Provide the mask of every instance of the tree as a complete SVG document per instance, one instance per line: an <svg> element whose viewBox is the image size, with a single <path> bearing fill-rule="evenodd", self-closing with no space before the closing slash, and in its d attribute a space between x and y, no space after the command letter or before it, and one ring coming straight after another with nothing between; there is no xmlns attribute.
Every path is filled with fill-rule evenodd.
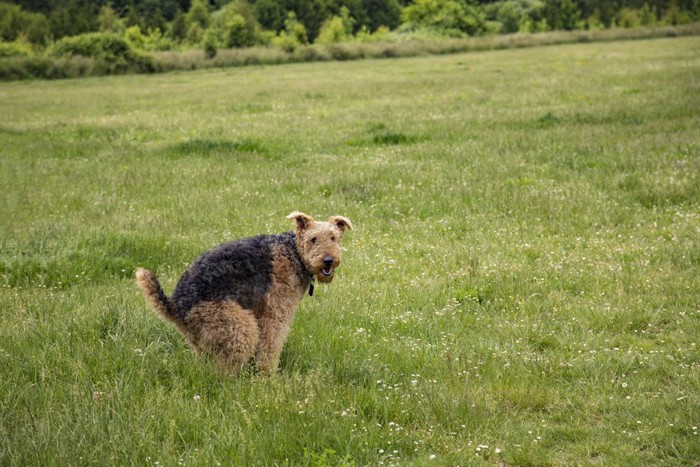
<svg viewBox="0 0 700 467"><path fill-rule="evenodd" d="M296 15L299 21L304 24L307 30L309 40L313 42L316 38L324 21L332 15L330 0L286 0L286 5L287 11L293 11Z"/></svg>
<svg viewBox="0 0 700 467"><path fill-rule="evenodd" d="M242 47L254 45L257 39L259 29L259 25L248 3L243 0L237 0L226 5L218 11L211 15L211 25L207 33L207 41L212 42L221 47L231 48L232 47Z"/></svg>
<svg viewBox="0 0 700 467"><path fill-rule="evenodd" d="M417 0L412 4L404 9L403 20L411 27L425 28L434 30L451 35L459 35L463 34L474 35L484 32L485 28L485 21L480 10L472 5L458 0Z"/></svg>
<svg viewBox="0 0 700 467"><path fill-rule="evenodd" d="M283 30L287 16L287 12L281 2L274 0L256 0L253 6L253 10L258 21L263 28L277 32Z"/></svg>
<svg viewBox="0 0 700 467"><path fill-rule="evenodd" d="M284 50L290 53L294 51L299 45L308 44L308 38L305 26L297 20L295 13L290 11L285 22L284 30L280 31L277 37L272 40L273 44L280 47Z"/></svg>
<svg viewBox="0 0 700 467"><path fill-rule="evenodd" d="M284 29L287 34L300 44L308 44L308 35L305 26L301 23L298 20L293 12L289 12L286 19L284 23Z"/></svg>
<svg viewBox="0 0 700 467"><path fill-rule="evenodd" d="M109 4L101 7L98 17L99 30L103 32L109 32L121 34L125 31L126 27L124 22Z"/></svg>
<svg viewBox="0 0 700 467"><path fill-rule="evenodd" d="M63 37L77 35L92 31L96 31L98 28L97 20L98 10L92 2L81 0L69 0L61 3L52 10L49 16L49 21L52 34L54 39L59 39Z"/></svg>
<svg viewBox="0 0 700 467"><path fill-rule="evenodd" d="M401 7L398 0L363 0L362 5L369 20L368 24L362 22L362 25L368 26L371 31L375 31L383 26L393 29L399 26L401 22Z"/></svg>
<svg viewBox="0 0 700 467"><path fill-rule="evenodd" d="M184 13L179 8L172 22L169 24L168 35L173 39L177 41L182 41L186 37L187 31L187 26Z"/></svg>
<svg viewBox="0 0 700 467"><path fill-rule="evenodd" d="M11 42L20 39L39 45L46 45L50 36L50 26L46 17L39 13L33 13L24 11L20 6L8 4L3 2L0 5L0 40Z"/></svg>
<svg viewBox="0 0 700 467"><path fill-rule="evenodd" d="M580 17L580 12L573 0L545 0L544 13L545 18L550 29L557 30L563 29L566 30L572 30L577 28Z"/></svg>
<svg viewBox="0 0 700 467"><path fill-rule="evenodd" d="M194 26L198 26L203 29L207 28L209 24L209 20L210 16L208 3L204 0L194 0L190 8L185 17L185 21L188 29Z"/></svg>
<svg viewBox="0 0 700 467"><path fill-rule="evenodd" d="M190 9L185 16L185 21L187 30L186 37L187 41L194 44L201 42L204 37L205 32L209 24L209 19L210 19L208 3L204 0L194 0L194 1Z"/></svg>
<svg viewBox="0 0 700 467"><path fill-rule="evenodd" d="M334 16L325 21L316 40L316 43L325 45L330 44L344 42L348 37L346 28L341 17L338 16Z"/></svg>

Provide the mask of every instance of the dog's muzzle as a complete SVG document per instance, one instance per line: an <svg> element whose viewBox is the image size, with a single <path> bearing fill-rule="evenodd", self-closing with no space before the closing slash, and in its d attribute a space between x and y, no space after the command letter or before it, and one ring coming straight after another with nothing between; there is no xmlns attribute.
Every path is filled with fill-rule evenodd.
<svg viewBox="0 0 700 467"><path fill-rule="evenodd" d="M324 266L321 270L321 274L325 277L331 277L333 274L333 267L334 261L332 257L328 256L324 258L323 262Z"/></svg>

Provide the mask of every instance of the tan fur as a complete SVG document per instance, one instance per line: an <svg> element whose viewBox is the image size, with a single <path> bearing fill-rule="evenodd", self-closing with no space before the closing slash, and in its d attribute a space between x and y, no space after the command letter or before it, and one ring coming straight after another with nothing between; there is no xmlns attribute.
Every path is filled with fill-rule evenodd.
<svg viewBox="0 0 700 467"><path fill-rule="evenodd" d="M320 272L323 268L323 259L328 256L333 257L333 272L338 267L342 256L342 251L340 247L340 242L346 230L352 230L352 224L349 219L341 216L331 216L328 222L318 222L306 214L298 212L294 212L286 217L295 220L297 224L296 233L297 248L308 269L314 273L318 281L324 283L330 283L335 275L325 276Z"/></svg>
<svg viewBox="0 0 700 467"><path fill-rule="evenodd" d="M142 290L146 299L151 306L158 314L161 318L172 323L183 333L190 343L192 343L189 329L183 321L176 318L167 307L173 307L169 300L164 295L160 285L154 273L140 267L136 272L136 280L137 284Z"/></svg>
<svg viewBox="0 0 700 467"><path fill-rule="evenodd" d="M258 346L260 331L253 312L242 308L236 303L231 301L223 302L205 302L194 307L186 317L185 322L189 332L185 335L189 338L193 348L198 351L213 355L224 372L234 375L253 357Z"/></svg>
<svg viewBox="0 0 700 467"><path fill-rule="evenodd" d="M253 358L258 371L267 374L274 373L278 367L281 353L299 303L308 289L310 272L319 282L328 283L332 281L342 256L340 242L346 230L353 229L350 220L341 216L331 216L327 222L317 222L312 217L300 212L293 212L288 217L296 222L296 246L298 254L308 271L302 281L292 263L291 250L277 244L272 251L272 272L271 285L264 297L253 309L246 309L233 300L201 302L189 310L183 319L179 318L175 304L164 295L155 275L150 271L139 269L136 274L137 284L141 287L148 302L161 317L175 324L196 351L215 356L220 368L228 374L236 374ZM332 259L332 266L327 265Z"/></svg>

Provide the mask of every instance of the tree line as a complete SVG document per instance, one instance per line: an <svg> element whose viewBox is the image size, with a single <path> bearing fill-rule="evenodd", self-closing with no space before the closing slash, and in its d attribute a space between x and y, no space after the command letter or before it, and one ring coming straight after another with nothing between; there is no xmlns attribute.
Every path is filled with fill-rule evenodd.
<svg viewBox="0 0 700 467"><path fill-rule="evenodd" d="M19 0L11 2L0 2L0 42L16 44L16 50L42 49L67 37L99 32L120 35L134 47L145 50L164 50L203 46L207 50L258 45L277 45L288 49L300 44L341 42L351 40L380 40L390 34L421 34L436 37L459 37L503 33L671 25L690 23L700 20L700 0Z"/></svg>

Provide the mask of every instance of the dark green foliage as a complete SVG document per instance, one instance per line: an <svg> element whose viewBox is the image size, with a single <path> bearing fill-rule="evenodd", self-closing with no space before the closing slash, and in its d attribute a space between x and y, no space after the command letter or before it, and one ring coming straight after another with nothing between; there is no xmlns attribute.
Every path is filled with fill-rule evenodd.
<svg viewBox="0 0 700 467"><path fill-rule="evenodd" d="M18 6L10 4L4 2L0 2L0 41L14 41L19 38L23 38L34 44L45 45L50 37L51 33L49 22L43 15L24 11Z"/></svg>
<svg viewBox="0 0 700 467"><path fill-rule="evenodd" d="M369 21L360 23L359 26L363 25L368 26L371 31L376 31L380 26L385 26L393 30L400 25L401 19L401 7L398 0L363 0L362 5Z"/></svg>
<svg viewBox="0 0 700 467"><path fill-rule="evenodd" d="M284 29L287 12L282 4L274 0L256 0L253 4L253 10L261 26L266 29L278 32Z"/></svg>
<svg viewBox="0 0 700 467"><path fill-rule="evenodd" d="M558 30L562 29L567 30L573 30L577 28L579 19L581 18L581 13L574 0L545 0L544 15L550 29Z"/></svg>
<svg viewBox="0 0 700 467"><path fill-rule="evenodd" d="M313 42L319 34L321 27L325 20L333 14L329 0L285 0L287 10L295 12L298 20L306 27L309 40Z"/></svg>
<svg viewBox="0 0 700 467"><path fill-rule="evenodd" d="M54 39L59 39L63 37L76 35L97 30L97 19L99 12L99 8L92 2L85 0L71 0L66 2L56 2L55 6L46 12L48 17Z"/></svg>
<svg viewBox="0 0 700 467"><path fill-rule="evenodd" d="M185 16L182 10L178 10L177 14L170 25L168 32L170 37L176 40L182 41L186 37L187 29L185 18Z"/></svg>
<svg viewBox="0 0 700 467"><path fill-rule="evenodd" d="M541 0L506 0L495 2L485 6L484 9L487 19L499 23L501 26L500 33L513 33L521 31L528 32L535 32L539 29L538 25L542 24L544 4Z"/></svg>

